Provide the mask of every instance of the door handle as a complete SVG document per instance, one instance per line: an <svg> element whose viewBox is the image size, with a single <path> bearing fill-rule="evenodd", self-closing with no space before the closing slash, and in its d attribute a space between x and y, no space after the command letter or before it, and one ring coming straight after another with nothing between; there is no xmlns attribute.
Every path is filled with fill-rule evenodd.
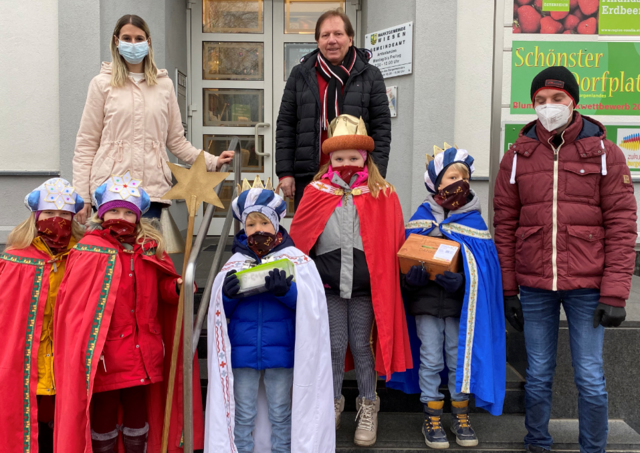
<svg viewBox="0 0 640 453"><path fill-rule="evenodd" d="M268 128L271 125L268 123L257 123L255 126L255 154L259 156L270 156L270 152L264 152L260 151L259 132L259 128L262 127Z"/></svg>

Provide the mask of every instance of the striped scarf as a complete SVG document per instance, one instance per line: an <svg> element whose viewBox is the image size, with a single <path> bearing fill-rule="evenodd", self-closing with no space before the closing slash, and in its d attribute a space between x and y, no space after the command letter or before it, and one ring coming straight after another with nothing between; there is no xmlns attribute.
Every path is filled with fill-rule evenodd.
<svg viewBox="0 0 640 453"><path fill-rule="evenodd" d="M356 61L356 53L353 46L351 46L342 64L335 66L325 59L319 51L317 55L317 59L316 70L328 84L325 90L321 114L322 128L326 131L331 121L342 113L344 100L342 92Z"/></svg>

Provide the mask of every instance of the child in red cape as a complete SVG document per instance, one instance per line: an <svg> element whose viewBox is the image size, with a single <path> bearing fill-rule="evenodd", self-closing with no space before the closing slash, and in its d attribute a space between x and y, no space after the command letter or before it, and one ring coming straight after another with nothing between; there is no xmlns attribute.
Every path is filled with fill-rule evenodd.
<svg viewBox="0 0 640 453"><path fill-rule="evenodd" d="M334 398L336 430L340 423L340 415L344 408L344 398L341 393L348 344L355 367L359 396L355 403L358 410L358 423L354 438L356 445L371 446L376 442L377 419L380 403L375 390L378 373L389 379L393 372L402 372L412 367L412 362L405 315L400 289L397 253L404 241L404 223L399 201L393 187L382 178L374 162L368 155L374 148L374 142L367 134L364 122L352 116L343 114L333 120L330 126L328 139L323 143L322 153L330 155L330 162L324 165L308 187L294 216L290 234L299 249L314 259L326 290L331 339ZM347 368L353 367L348 359Z"/></svg>
<svg viewBox="0 0 640 453"><path fill-rule="evenodd" d="M65 272L65 267L69 250L81 239L83 232L80 226L74 219L75 214L83 208L84 202L65 179L52 177L26 196L25 203L32 215L11 231L7 239L7 247L0 257L0 331L3 335L3 351L0 355L0 388L4 404L0 412L0 451L4 453L18 453L36 451L45 453L53 451L53 426L56 385L53 366L53 320L58 291Z"/></svg>
<svg viewBox="0 0 640 453"><path fill-rule="evenodd" d="M148 221L139 217L149 209L150 199L128 172L122 176L112 176L93 194L93 203L98 209L86 234L70 254L65 278L61 286L55 323L56 333L56 354L54 363L58 381L58 403L65 409L56 411L54 443L57 452L72 453L100 452L153 453L160 451L169 366L181 280L164 249L162 234ZM181 452L182 422L182 382L177 378L169 434L169 452ZM203 448L203 425L198 362L194 359L194 448Z"/></svg>

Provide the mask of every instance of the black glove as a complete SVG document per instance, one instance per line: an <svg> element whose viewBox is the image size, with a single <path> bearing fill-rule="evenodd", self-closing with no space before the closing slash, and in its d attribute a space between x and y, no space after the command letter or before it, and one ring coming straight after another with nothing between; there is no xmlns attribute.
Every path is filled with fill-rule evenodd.
<svg viewBox="0 0 640 453"><path fill-rule="evenodd" d="M626 311L624 307L617 307L599 303L594 313L593 322L593 327L596 328L600 325L604 327L619 327L626 317Z"/></svg>
<svg viewBox="0 0 640 453"><path fill-rule="evenodd" d="M405 278L407 285L415 287L423 286L427 285L429 279L429 275L423 267L418 265L413 265L407 273Z"/></svg>
<svg viewBox="0 0 640 453"><path fill-rule="evenodd" d="M237 294L240 289L240 283L236 275L233 275L237 272L234 270L230 270L227 274L223 283L223 294L228 298L236 298Z"/></svg>
<svg viewBox="0 0 640 453"><path fill-rule="evenodd" d="M269 271L269 275L265 277L265 286L267 290L275 295L275 296L280 297L284 296L289 291L293 277L293 275L286 277L286 272L283 270L273 269L275 270Z"/></svg>
<svg viewBox="0 0 640 453"><path fill-rule="evenodd" d="M435 282L441 286L446 292L452 293L457 291L464 283L464 278L463 274L450 272L445 270L444 275L436 275Z"/></svg>
<svg viewBox="0 0 640 453"><path fill-rule="evenodd" d="M504 306L505 316L508 321L518 332L523 332L523 327L524 321L521 303L519 297L516 295L512 296L504 296Z"/></svg>

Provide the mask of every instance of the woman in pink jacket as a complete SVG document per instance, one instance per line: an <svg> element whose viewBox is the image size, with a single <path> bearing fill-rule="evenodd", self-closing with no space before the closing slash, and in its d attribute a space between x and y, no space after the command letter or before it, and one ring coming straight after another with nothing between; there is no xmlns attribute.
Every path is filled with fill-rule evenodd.
<svg viewBox="0 0 640 453"><path fill-rule="evenodd" d="M146 217L160 217L161 209L171 203L160 199L171 187L172 175L166 163L168 158L166 148L183 161L192 163L200 152L186 140L174 88L166 70L158 70L154 62L149 27L143 19L135 15L124 15L116 24L110 46L112 57L112 63L103 63L100 73L91 81L76 143L73 162L73 180L77 193L86 200L91 199L90 194L113 174L120 175L129 170L132 177L141 180L152 202ZM233 151L225 151L218 157L207 153L206 162L209 171L215 171L233 158ZM91 206L87 205L76 217L79 222L84 223L91 212Z"/></svg>

